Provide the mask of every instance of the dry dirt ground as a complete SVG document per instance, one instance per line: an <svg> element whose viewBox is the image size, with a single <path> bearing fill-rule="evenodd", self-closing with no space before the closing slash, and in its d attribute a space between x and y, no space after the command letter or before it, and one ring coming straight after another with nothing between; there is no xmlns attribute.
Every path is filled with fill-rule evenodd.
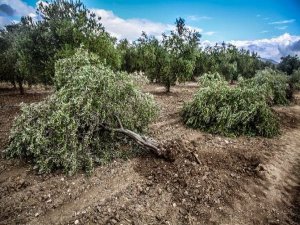
<svg viewBox="0 0 300 225"><path fill-rule="evenodd" d="M98 167L90 178L80 173L72 177L68 177L61 173L38 175L30 166L17 160L0 159L0 224L98 224L102 225L124 224L141 224L192 225L201 224L209 225L258 224L265 225L300 224L300 105L300 94L296 95L295 103L287 107L275 107L281 121L281 135L272 139L243 137L228 138L186 128L180 120L180 110L184 102L190 100L197 87L194 82L172 88L172 93L166 95L160 86L152 85L146 86L144 90L153 94L161 109L159 118L150 127L150 136L162 141L168 141L171 149L177 152L176 161L167 162L150 154L128 160L117 160L107 165ZM18 114L20 102L34 102L43 99L49 92L31 90L21 97L16 91L1 88L0 93L0 150L7 146L9 131L14 117Z"/></svg>

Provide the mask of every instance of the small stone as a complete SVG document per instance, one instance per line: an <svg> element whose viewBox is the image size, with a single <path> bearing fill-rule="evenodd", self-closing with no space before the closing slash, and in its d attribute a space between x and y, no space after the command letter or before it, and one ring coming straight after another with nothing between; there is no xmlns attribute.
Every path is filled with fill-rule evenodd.
<svg viewBox="0 0 300 225"><path fill-rule="evenodd" d="M117 224L117 220L113 219L111 221L112 224Z"/></svg>
<svg viewBox="0 0 300 225"><path fill-rule="evenodd" d="M39 213L35 213L35 217L38 217L39 215Z"/></svg>
<svg viewBox="0 0 300 225"><path fill-rule="evenodd" d="M184 194L186 197L188 195L188 191L185 191Z"/></svg>
<svg viewBox="0 0 300 225"><path fill-rule="evenodd" d="M216 198L218 199L216 199L213 201L217 204L220 204L220 199Z"/></svg>
<svg viewBox="0 0 300 225"><path fill-rule="evenodd" d="M75 225L79 224L79 220L75 220L74 223Z"/></svg>
<svg viewBox="0 0 300 225"><path fill-rule="evenodd" d="M20 179L19 183L21 184L19 185L24 185L25 184L25 180L24 179Z"/></svg>
<svg viewBox="0 0 300 225"><path fill-rule="evenodd" d="M153 182L150 180L146 183L147 185L148 186L153 186Z"/></svg>
<svg viewBox="0 0 300 225"><path fill-rule="evenodd" d="M187 212L184 208L180 208L179 211L181 214L186 215L187 213Z"/></svg>
<svg viewBox="0 0 300 225"><path fill-rule="evenodd" d="M257 172L265 171L266 170L262 164L259 164L255 169L256 173Z"/></svg>
<svg viewBox="0 0 300 225"><path fill-rule="evenodd" d="M177 206L176 203L173 203L173 207L176 207Z"/></svg>
<svg viewBox="0 0 300 225"><path fill-rule="evenodd" d="M160 188L158 188L158 194L161 195L162 193L162 189Z"/></svg>
<svg viewBox="0 0 300 225"><path fill-rule="evenodd" d="M61 181L64 181L64 178L62 176Z"/></svg>
<svg viewBox="0 0 300 225"><path fill-rule="evenodd" d="M139 185L137 187L139 192L142 193L143 192L143 188Z"/></svg>

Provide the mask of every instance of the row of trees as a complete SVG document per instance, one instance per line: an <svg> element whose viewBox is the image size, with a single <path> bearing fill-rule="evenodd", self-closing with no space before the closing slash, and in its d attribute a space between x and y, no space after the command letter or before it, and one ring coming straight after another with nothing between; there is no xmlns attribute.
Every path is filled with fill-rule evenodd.
<svg viewBox="0 0 300 225"><path fill-rule="evenodd" d="M234 46L229 44L216 45L212 47L207 47L203 49L199 46L201 36L199 32L189 29L186 25L184 19L180 18L175 21L176 29L168 34L162 34L162 42L153 36L149 36L145 33L136 41L131 44L126 40L120 41L118 47L122 55L122 63L121 68L129 72L140 70L145 72L150 81L164 84L168 93L170 86L178 82L183 82L188 80L192 80L208 72L217 72L223 75L225 79L231 81L236 80L240 76L249 78L254 76L256 71L268 65L260 60L257 54L244 50L240 50Z"/></svg>
<svg viewBox="0 0 300 225"><path fill-rule="evenodd" d="M140 38L132 43L125 39L118 42L104 28L101 23L101 19L87 9L80 1L64 0L54 0L50 3L41 2L37 9L38 21L28 17L21 18L20 23L9 25L0 31L0 81L11 82L14 86L19 85L21 94L24 92L23 83L31 84L40 83L52 86L55 69L55 62L59 59L71 56L80 45L87 50L96 54L101 59L103 64L110 67L114 70L121 70L129 72L143 71L150 81L163 84L169 93L170 87L176 83L194 79L208 72L217 72L223 75L227 81L234 81L239 77L252 78L256 71L271 65L261 61L258 55L225 43L211 47L200 48L200 33L187 27L184 20L180 18L176 20L174 30L167 34L162 34L161 40L143 33ZM289 56L282 59L282 61L277 68L289 74L300 67L300 62L297 56Z"/></svg>
<svg viewBox="0 0 300 225"><path fill-rule="evenodd" d="M55 61L65 57L74 53L75 49L83 45L90 51L97 53L104 63L116 69L120 63L120 58L115 47L116 39L112 38L104 29L98 17L92 13L79 1L73 2L74 1L55 0L50 4L41 2L37 9L37 13L39 20L35 21L30 17L23 17L19 23L6 26L5 29L0 30L0 80L10 82L14 85L18 83L20 88L20 92L23 93L23 83L25 82L29 84L40 83L47 85L53 84L54 68Z"/></svg>

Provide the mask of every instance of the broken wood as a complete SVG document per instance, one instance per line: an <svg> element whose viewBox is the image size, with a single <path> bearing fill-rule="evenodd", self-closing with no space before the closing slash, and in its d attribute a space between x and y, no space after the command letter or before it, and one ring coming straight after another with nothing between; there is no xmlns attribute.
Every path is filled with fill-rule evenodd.
<svg viewBox="0 0 300 225"><path fill-rule="evenodd" d="M148 149L158 156L164 158L168 160L173 160L171 156L169 151L162 147L158 142L153 139L136 133L128 129L124 128L119 118L119 117L116 116L118 122L120 127L118 128L113 128L109 126L109 125L105 123L100 123L100 127L107 131L112 132L119 133L127 136L134 140L135 142L143 148Z"/></svg>
<svg viewBox="0 0 300 225"><path fill-rule="evenodd" d="M197 163L198 163L200 166L201 162L198 157L198 155L194 152L192 152L192 154L195 158Z"/></svg>

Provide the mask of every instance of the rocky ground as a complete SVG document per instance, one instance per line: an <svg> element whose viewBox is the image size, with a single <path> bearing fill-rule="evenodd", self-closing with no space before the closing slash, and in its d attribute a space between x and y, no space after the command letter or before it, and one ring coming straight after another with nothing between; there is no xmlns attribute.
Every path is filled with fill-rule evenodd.
<svg viewBox="0 0 300 225"><path fill-rule="evenodd" d="M245 137L231 138L224 137L186 128L180 119L180 110L184 102L190 100L197 89L195 82L174 87L171 94L165 94L162 87L154 85L145 86L144 91L152 93L161 109L159 118L150 127L149 135L161 141L167 141L172 151L178 152L174 162L168 162L149 154L128 160L117 160L107 165L98 167L90 177L79 173L71 178L59 172L46 175L38 175L31 166L17 160L0 159L0 224L124 224L150 224L185 225L204 224L209 225L258 224L265 225L300 224L300 105L300 94L296 95L295 103L289 106L273 108L281 119L281 135L273 139ZM49 92L33 89L21 97L16 91L1 88L0 93L0 149L4 149L8 141L9 130L14 117L18 115L20 102L28 103L38 101L47 96Z"/></svg>

